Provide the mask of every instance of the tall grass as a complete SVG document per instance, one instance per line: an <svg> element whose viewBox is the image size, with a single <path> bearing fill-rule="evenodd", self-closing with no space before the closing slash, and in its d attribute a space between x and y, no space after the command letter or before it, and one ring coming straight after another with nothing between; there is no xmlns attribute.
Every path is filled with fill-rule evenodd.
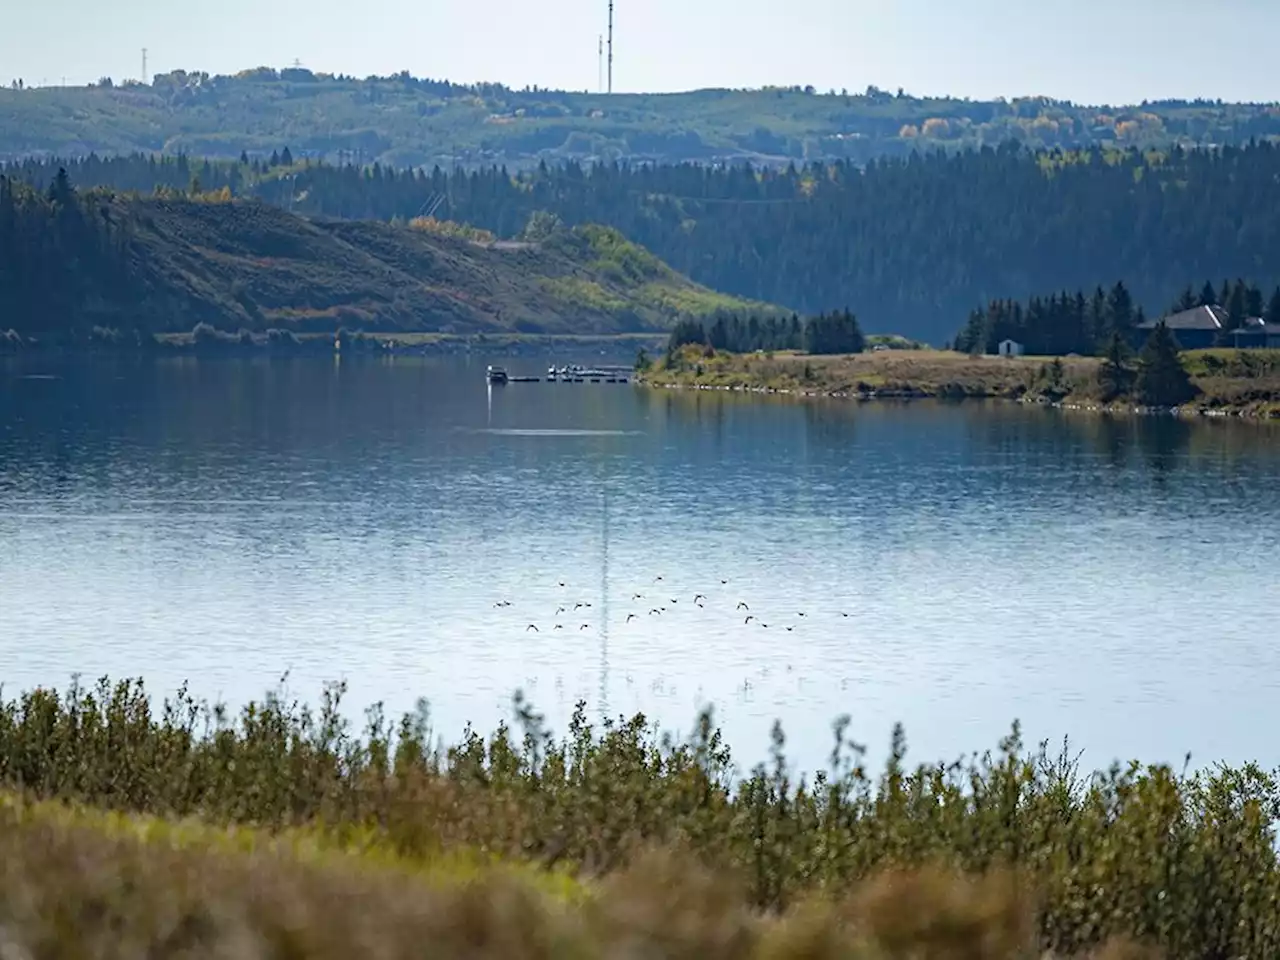
<svg viewBox="0 0 1280 960"><path fill-rule="evenodd" d="M729 752L706 715L686 741L658 735L643 717L592 725L580 705L563 740L551 737L527 704L517 699L517 723L485 737L471 731L452 747L434 746L425 707L393 723L375 706L359 734L344 721L340 685L330 688L316 710L272 696L233 715L181 693L153 707L140 682L102 683L91 689L36 690L0 705L0 784L24 796L278 831L301 826L322 831L337 844L373 844L411 861L463 849L624 884L643 852L656 847L684 851L747 912L832 911L873 877L896 876L918 886L933 876L1003 877L1026 903L1035 950L1082 955L1117 937L1159 946L1169 957L1273 957L1280 951L1280 880L1272 824L1280 813L1277 781L1254 766L1183 773L1134 763L1085 776L1067 752L1025 748L1015 731L990 754L950 764L907 765L902 731L896 732L884 770L869 772L844 723L836 723L828 769L810 780L797 777L787 762L784 736L776 729L769 763L736 777ZM1013 952L907 953L886 956L1006 956ZM940 898L969 896L937 880ZM954 924L978 909L957 905Z"/></svg>
<svg viewBox="0 0 1280 960"><path fill-rule="evenodd" d="M180 823L159 831L155 824L0 798L0 954L6 957L59 958L333 957L544 958L654 958L794 960L895 960L1039 957L1030 902L1007 872L972 879L938 870L886 873L838 898L814 898L784 914L763 914L750 908L735 883L686 855L647 851L626 868L593 885L588 894L567 899L539 882L534 870L491 867L454 875L428 874L356 854L311 851L255 837L242 827L221 834L207 827ZM1117 942L1107 957L1129 957Z"/></svg>

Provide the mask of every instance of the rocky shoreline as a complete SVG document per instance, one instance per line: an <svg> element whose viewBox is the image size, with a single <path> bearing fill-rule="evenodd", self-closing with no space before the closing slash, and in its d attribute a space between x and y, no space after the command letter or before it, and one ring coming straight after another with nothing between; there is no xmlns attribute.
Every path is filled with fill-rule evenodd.
<svg viewBox="0 0 1280 960"><path fill-rule="evenodd" d="M1192 404L1174 407L1155 407L1124 403L1104 403L1086 400L1056 399L1041 394L1015 393L930 391L919 387L896 386L878 389L834 390L777 387L741 384L728 385L690 383L675 381L658 381L642 375L635 381L641 385L656 389L743 393L804 399L836 399L860 402L891 401L903 402L920 401L960 402L966 400L1000 401L1082 412L1155 416L1234 418L1263 422L1280 420L1280 408L1272 406L1254 407L1216 407Z"/></svg>

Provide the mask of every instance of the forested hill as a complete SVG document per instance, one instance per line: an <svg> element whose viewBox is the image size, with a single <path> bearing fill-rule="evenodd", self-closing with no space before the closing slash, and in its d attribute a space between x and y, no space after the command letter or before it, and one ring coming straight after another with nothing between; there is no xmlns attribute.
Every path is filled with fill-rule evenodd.
<svg viewBox="0 0 1280 960"><path fill-rule="evenodd" d="M179 71L156 75L148 84L102 82L91 87L18 89L19 81L0 91L0 160L39 153L78 155L97 152L162 151L229 158L269 153L287 141L300 156L396 166L505 163L514 168L573 158L640 159L668 162L746 159L765 163L904 155L917 147L957 149L1016 140L1032 146L1239 144L1253 137L1280 136L1280 112L1274 105L1171 101L1096 108L1040 97L987 101L918 97L871 88L856 93L797 87L743 91L705 90L676 94L594 94L533 89L515 90L496 84L462 85L400 75L359 79L292 69L257 68L229 77Z"/></svg>
<svg viewBox="0 0 1280 960"><path fill-rule="evenodd" d="M850 307L869 332L896 332L941 344L953 336L976 303L1032 297L1046 290L1087 289L1125 275L1135 300L1158 309L1176 299L1189 277L1248 278L1269 290L1280 280L1280 148L1266 143L1216 151L1033 153L1016 147L876 162L862 168L849 162L774 170L687 165L630 167L613 165L545 167L516 177L499 168L453 173L310 165L282 155L279 166L138 157L73 165L73 180L147 191L156 183L226 186L314 216L407 220L423 213L480 226L506 238L518 237L536 211L550 211L572 224L607 223L701 284L739 296L783 305L807 314ZM32 164L12 172L43 185L51 168Z"/></svg>
<svg viewBox="0 0 1280 960"><path fill-rule="evenodd" d="M435 223L402 226L348 221L310 221L265 204L206 194L196 198L127 198L94 191L76 192L64 175L42 194L0 176L0 329L43 341L85 340L96 326L128 333L188 331L200 321L225 330L331 332L343 326L374 331L506 332L607 334L668 328L680 318L761 308L696 286L607 227L582 227L571 230L550 223L537 242L499 243L477 231L445 232Z"/></svg>

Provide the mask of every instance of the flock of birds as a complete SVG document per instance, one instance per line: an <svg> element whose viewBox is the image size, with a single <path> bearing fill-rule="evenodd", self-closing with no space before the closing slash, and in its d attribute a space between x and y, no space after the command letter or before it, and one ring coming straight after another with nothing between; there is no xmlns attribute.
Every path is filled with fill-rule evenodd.
<svg viewBox="0 0 1280 960"><path fill-rule="evenodd" d="M647 617L662 616L680 603L679 597L669 597L670 590L663 590L655 594L652 589L650 595L634 591L631 596L632 604L641 601L658 604L648 608ZM570 606L567 602L559 604L554 613L554 621L549 630L556 631L565 629L567 625L561 621L563 617L593 608L591 602L577 601ZM755 625L766 630L771 626L755 615L746 601L739 599L736 604L735 613L744 615L743 626ZM690 603L703 610L711 598L705 593L699 592L694 594ZM624 626L640 619L642 614L633 610L626 615ZM514 607L513 601L504 599L493 603L496 609L505 609ZM524 632L542 633L542 629L537 622L528 622ZM660 575L653 579L653 588L659 588L666 580ZM576 628L579 632L591 629L591 622L583 622ZM799 621L808 619L808 612L798 611L794 614ZM786 632L793 632L798 622L783 626ZM560 589L568 588L565 581L557 581L556 586ZM731 583L728 579L720 579L720 585L725 588ZM839 617L849 618L851 614L841 611ZM665 602L654 598L667 596ZM574 620L583 619L575 615Z"/></svg>

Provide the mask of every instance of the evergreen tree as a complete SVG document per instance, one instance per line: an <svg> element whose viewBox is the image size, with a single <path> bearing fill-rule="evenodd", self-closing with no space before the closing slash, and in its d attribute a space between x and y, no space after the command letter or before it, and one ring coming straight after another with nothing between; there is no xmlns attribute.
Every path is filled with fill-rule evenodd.
<svg viewBox="0 0 1280 960"><path fill-rule="evenodd" d="M1134 388L1136 399L1147 406L1177 406L1187 402L1195 396L1196 391L1180 361L1178 344L1172 333L1162 321L1154 327L1140 354Z"/></svg>
<svg viewBox="0 0 1280 960"><path fill-rule="evenodd" d="M1242 326L1246 315L1246 287L1243 280L1237 279L1225 304L1228 316L1225 330L1235 330Z"/></svg>
<svg viewBox="0 0 1280 960"><path fill-rule="evenodd" d="M1183 290L1173 305L1172 312L1178 313L1193 309L1199 304L1195 294L1191 285L1189 283Z"/></svg>
<svg viewBox="0 0 1280 960"><path fill-rule="evenodd" d="M1104 402L1110 402L1126 395L1129 391L1132 380L1132 370L1129 364L1129 348L1123 336L1117 331L1112 334L1105 351L1103 360L1099 367L1098 378Z"/></svg>
<svg viewBox="0 0 1280 960"><path fill-rule="evenodd" d="M1263 317L1265 310L1262 290L1255 284L1249 284L1246 291L1244 314L1246 318L1259 318Z"/></svg>
<svg viewBox="0 0 1280 960"><path fill-rule="evenodd" d="M1217 294L1211 281L1206 281L1201 292L1198 306L1213 306L1218 305L1219 299Z"/></svg>
<svg viewBox="0 0 1280 960"><path fill-rule="evenodd" d="M1268 303L1264 316L1265 321L1268 326L1273 324L1280 328L1280 286L1277 286L1272 295Z"/></svg>
<svg viewBox="0 0 1280 960"><path fill-rule="evenodd" d="M1125 335L1131 330L1134 324L1133 313L1133 300L1123 282L1117 282L1108 295L1107 301L1109 328L1109 332Z"/></svg>

